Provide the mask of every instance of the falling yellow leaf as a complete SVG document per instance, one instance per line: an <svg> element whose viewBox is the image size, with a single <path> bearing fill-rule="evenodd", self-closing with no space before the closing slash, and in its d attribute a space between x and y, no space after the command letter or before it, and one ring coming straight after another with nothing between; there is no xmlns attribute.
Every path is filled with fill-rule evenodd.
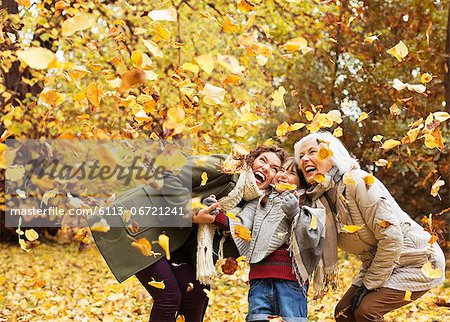
<svg viewBox="0 0 450 322"><path fill-rule="evenodd" d="M301 123L294 123L290 125L289 124L288 132L296 131L297 130L302 128L307 124Z"/></svg>
<svg viewBox="0 0 450 322"><path fill-rule="evenodd" d="M148 283L148 284L156 288L161 289L165 289L165 285L164 281L158 281L160 282L153 280L149 282Z"/></svg>
<svg viewBox="0 0 450 322"><path fill-rule="evenodd" d="M356 183L355 179L353 178L352 174L348 173L345 173L343 176L343 183L346 185L355 185Z"/></svg>
<svg viewBox="0 0 450 322"><path fill-rule="evenodd" d="M213 57L212 53L208 53L194 58L196 63L200 66L200 68L208 74L210 74L213 70L215 65L215 61Z"/></svg>
<svg viewBox="0 0 450 322"><path fill-rule="evenodd" d="M313 112L307 111L305 112L305 116L308 121L312 121L314 117L314 114L312 113Z"/></svg>
<svg viewBox="0 0 450 322"><path fill-rule="evenodd" d="M319 173L319 174L314 175L313 178L314 181L321 184L325 184L326 180L325 176L324 175Z"/></svg>
<svg viewBox="0 0 450 322"><path fill-rule="evenodd" d="M430 194L434 197L436 197L437 196L440 189L440 187L441 187L445 185L445 181L438 178L434 184L432 185L431 192Z"/></svg>
<svg viewBox="0 0 450 322"><path fill-rule="evenodd" d="M235 221L239 221L239 220L234 213L230 212L229 212L225 214L227 215L226 216L231 220Z"/></svg>
<svg viewBox="0 0 450 322"><path fill-rule="evenodd" d="M390 108L389 110L391 115L394 116L398 116L402 113L401 112L397 104L395 102Z"/></svg>
<svg viewBox="0 0 450 322"><path fill-rule="evenodd" d="M384 229L389 227L394 224L392 224L392 223L386 220L383 220L379 222L378 221L377 225L382 228Z"/></svg>
<svg viewBox="0 0 450 322"><path fill-rule="evenodd" d="M440 112L434 112L433 115L434 119L435 119L440 122L444 122L450 118L450 114L446 112L442 112L438 111Z"/></svg>
<svg viewBox="0 0 450 322"><path fill-rule="evenodd" d="M43 102L52 106L55 107L63 103L66 99L64 94L60 94L55 90L51 89L51 90L44 91L40 93L39 98Z"/></svg>
<svg viewBox="0 0 450 322"><path fill-rule="evenodd" d="M244 137L248 132L248 130L247 130L242 126L241 126L237 128L236 131L236 135L240 137Z"/></svg>
<svg viewBox="0 0 450 322"><path fill-rule="evenodd" d="M164 251L166 255L166 259L169 260L170 260L170 251L169 242L169 238L168 236L164 234L160 234L158 238L158 243L160 246Z"/></svg>
<svg viewBox="0 0 450 322"><path fill-rule="evenodd" d="M27 249L27 245L26 243L23 239L19 239L19 244L21 248L22 249L28 253L31 251L28 247Z"/></svg>
<svg viewBox="0 0 450 322"><path fill-rule="evenodd" d="M201 175L201 180L202 178L200 186L204 186L207 182L208 180L208 176L206 172L203 172Z"/></svg>
<svg viewBox="0 0 450 322"><path fill-rule="evenodd" d="M362 224L362 226L352 225L345 225L341 228L345 231L349 233L354 233L360 230L363 226Z"/></svg>
<svg viewBox="0 0 450 322"><path fill-rule="evenodd" d="M378 35L373 35L371 36L367 36L364 40L364 42L366 42L370 44L371 44L376 40L378 40Z"/></svg>
<svg viewBox="0 0 450 322"><path fill-rule="evenodd" d="M39 47L32 47L24 50L20 50L16 52L17 56L23 61L30 67L36 69L47 69L52 62L56 60L56 55L48 49Z"/></svg>
<svg viewBox="0 0 450 322"><path fill-rule="evenodd" d="M108 232L110 229L110 227L106 220L103 217L100 221L95 223L90 227L91 231L104 232ZM77 198L72 198L75 199L79 199Z"/></svg>
<svg viewBox="0 0 450 322"><path fill-rule="evenodd" d="M338 138L342 136L343 134L343 129L340 127L336 128L333 132L333 136L337 137Z"/></svg>
<svg viewBox="0 0 450 322"><path fill-rule="evenodd" d="M375 135L374 137L373 135L372 141L375 142L380 142L383 138L383 136L381 135Z"/></svg>
<svg viewBox="0 0 450 322"><path fill-rule="evenodd" d="M139 69L146 69L151 67L152 63L151 59L149 58L147 54L140 52L142 51L137 50L132 52L131 59L133 63L133 65Z"/></svg>
<svg viewBox="0 0 450 322"><path fill-rule="evenodd" d="M223 103L224 98L227 92L223 88L212 85L208 83L204 87L200 94L204 95L203 100L206 104L210 105L214 105Z"/></svg>
<svg viewBox="0 0 450 322"><path fill-rule="evenodd" d="M280 46L280 48L285 50L288 52L292 52L301 51L304 55L308 52L313 50L313 49L307 46L307 41L305 38L301 37L297 37L289 40L284 45Z"/></svg>
<svg viewBox="0 0 450 322"><path fill-rule="evenodd" d="M289 129L289 124L286 122L284 122L278 126L276 131L276 135L279 137L281 137L287 134Z"/></svg>
<svg viewBox="0 0 450 322"><path fill-rule="evenodd" d="M163 27L159 25L156 28L157 37L159 37L159 39L167 40L170 39L170 35L171 35L170 31Z"/></svg>
<svg viewBox="0 0 450 322"><path fill-rule="evenodd" d="M406 290L408 291L405 291L404 300L407 301L412 301L411 297L412 293L410 290Z"/></svg>
<svg viewBox="0 0 450 322"><path fill-rule="evenodd" d="M162 10L152 10L152 11L148 13L148 17L155 21L166 21L173 22L177 20L177 10L173 7L168 8L170 9Z"/></svg>
<svg viewBox="0 0 450 322"><path fill-rule="evenodd" d="M25 236L29 241L33 241L38 239L39 237L38 233L33 229L27 229L25 232Z"/></svg>
<svg viewBox="0 0 450 322"><path fill-rule="evenodd" d="M255 5L250 2L246 0L242 0L238 3L237 7L239 10L245 13L249 12L255 9Z"/></svg>
<svg viewBox="0 0 450 322"><path fill-rule="evenodd" d="M24 7L29 8L31 4L30 5L30 0L16 0L19 5Z"/></svg>
<svg viewBox="0 0 450 322"><path fill-rule="evenodd" d="M368 118L368 114L366 112L362 112L358 119L357 120L358 124L359 123Z"/></svg>
<svg viewBox="0 0 450 322"><path fill-rule="evenodd" d="M132 242L131 245L137 249L145 256L150 256L154 254L154 253L152 250L152 246L150 242L144 237Z"/></svg>
<svg viewBox="0 0 450 322"><path fill-rule="evenodd" d="M438 268L434 269L432 266L432 263L429 261L423 265L421 269L422 272L426 277L434 279L436 278L440 278L442 275L442 271Z"/></svg>
<svg viewBox="0 0 450 322"><path fill-rule="evenodd" d="M247 257L245 256L239 256L236 260L238 263L244 261L248 260L247 259Z"/></svg>
<svg viewBox="0 0 450 322"><path fill-rule="evenodd" d="M100 103L101 95L100 91L96 84L97 83L92 82L87 86L86 91L86 95L89 101L93 106L98 107Z"/></svg>
<svg viewBox="0 0 450 322"><path fill-rule="evenodd" d="M285 183L286 182L282 182L275 186L276 191L277 190L292 191L293 191L297 189L297 185L293 184Z"/></svg>
<svg viewBox="0 0 450 322"><path fill-rule="evenodd" d="M243 75L245 68L240 65L239 61L236 57L229 55L219 55L221 54L217 55L217 63L227 69L230 73L239 75Z"/></svg>
<svg viewBox="0 0 450 322"><path fill-rule="evenodd" d="M198 65L197 64L189 63L185 63L180 67L183 69L191 72L195 74L199 74L198 73L200 69Z"/></svg>
<svg viewBox="0 0 450 322"><path fill-rule="evenodd" d="M308 230L314 230L318 228L318 221L316 217L317 216L311 215L311 220L310 224L308 228Z"/></svg>
<svg viewBox="0 0 450 322"><path fill-rule="evenodd" d="M62 31L62 36L66 37L72 35L78 31L86 30L87 29L91 27L92 27L95 22L95 20L91 17L85 14L80 14L68 19L63 22L61 27Z"/></svg>
<svg viewBox="0 0 450 322"><path fill-rule="evenodd" d="M343 119L342 121L341 112L338 110L331 110L326 114L326 118L329 120L338 124L342 123Z"/></svg>
<svg viewBox="0 0 450 322"><path fill-rule="evenodd" d="M333 152L326 146L322 146L324 145L320 146L318 153L318 159L321 160L325 160L331 158L333 156Z"/></svg>
<svg viewBox="0 0 450 322"><path fill-rule="evenodd" d="M285 88L282 86L279 87L279 88L272 93L271 97L273 100L271 104L272 106L279 107L286 107L284 100L284 95L286 92Z"/></svg>
<svg viewBox="0 0 450 322"><path fill-rule="evenodd" d="M387 51L390 55L394 56L399 62L403 61L403 59L407 56L408 52L408 50L406 46L403 42L404 41L401 41L393 47Z"/></svg>
<svg viewBox="0 0 450 322"><path fill-rule="evenodd" d="M247 241L251 241L251 234L250 230L246 227L241 225L238 225L234 227L235 236L236 236L241 239Z"/></svg>
<svg viewBox="0 0 450 322"><path fill-rule="evenodd" d="M387 150L389 150L398 146L401 145L401 142L397 140L392 139L388 139L383 143L381 148Z"/></svg>
<svg viewBox="0 0 450 322"><path fill-rule="evenodd" d="M376 161L375 162L376 165L382 167L388 165L389 162L387 160L383 159L379 158L381 159L379 159Z"/></svg>
<svg viewBox="0 0 450 322"><path fill-rule="evenodd" d="M439 240L438 236L437 236L434 234L433 233L429 241L427 242L431 245L432 245L437 241Z"/></svg>
<svg viewBox="0 0 450 322"><path fill-rule="evenodd" d="M239 25L233 18L228 15L226 15L223 21L222 26L222 30L227 33L234 33L238 31L239 29Z"/></svg>
<svg viewBox="0 0 450 322"><path fill-rule="evenodd" d="M433 78L431 74L427 73L423 73L421 77L421 82L424 84L429 83L432 79Z"/></svg>
<svg viewBox="0 0 450 322"><path fill-rule="evenodd" d="M364 177L363 178L365 184L367 189L369 189L371 185L375 183L375 177L371 174L368 175Z"/></svg>
<svg viewBox="0 0 450 322"><path fill-rule="evenodd" d="M156 57L161 58L164 56L161 50L157 44L151 40L143 40L144 45L152 55Z"/></svg>

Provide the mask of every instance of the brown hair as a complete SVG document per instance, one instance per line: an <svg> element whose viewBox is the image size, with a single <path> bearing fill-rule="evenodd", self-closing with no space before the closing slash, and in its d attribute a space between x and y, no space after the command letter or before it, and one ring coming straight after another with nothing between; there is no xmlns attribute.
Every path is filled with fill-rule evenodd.
<svg viewBox="0 0 450 322"><path fill-rule="evenodd" d="M275 145L268 146L266 145L261 145L253 149L245 156L244 160L247 165L251 166L257 157L261 154L267 152L272 152L276 154L280 159L283 164L288 157L289 159L289 154L283 149Z"/></svg>

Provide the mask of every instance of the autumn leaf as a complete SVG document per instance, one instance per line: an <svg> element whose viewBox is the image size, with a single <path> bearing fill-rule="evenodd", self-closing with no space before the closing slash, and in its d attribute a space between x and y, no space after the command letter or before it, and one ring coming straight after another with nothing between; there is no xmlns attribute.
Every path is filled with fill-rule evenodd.
<svg viewBox="0 0 450 322"><path fill-rule="evenodd" d="M202 181L201 179L201 183L200 186L204 186L207 182L208 180L208 176L206 172L202 172L201 177Z"/></svg>
<svg viewBox="0 0 450 322"><path fill-rule="evenodd" d="M233 18L228 15L226 15L223 21L222 26L222 30L227 33L234 33L238 31L239 29L239 25Z"/></svg>
<svg viewBox="0 0 450 322"><path fill-rule="evenodd" d="M300 51L303 53L301 54L306 54L308 52L313 50L313 49L307 46L307 41L305 38L301 37L297 37L289 40L284 45L280 46L280 48L285 50L288 52L293 52Z"/></svg>
<svg viewBox="0 0 450 322"><path fill-rule="evenodd" d="M423 265L421 269L422 272L426 277L434 279L436 278L440 278L442 276L442 272L439 268L435 268L435 270L432 266L432 263L429 261Z"/></svg>
<svg viewBox="0 0 450 322"><path fill-rule="evenodd" d="M148 13L148 17L155 21L166 21L173 22L177 20L177 12L175 8L173 7L168 8L170 9L162 10L153 10Z"/></svg>
<svg viewBox="0 0 450 322"><path fill-rule="evenodd" d="M110 229L110 227L106 220L103 217L101 220L95 223L90 227L91 231L104 232L108 232Z"/></svg>
<svg viewBox="0 0 450 322"><path fill-rule="evenodd" d="M366 112L362 112L360 116L358 117L357 122L360 123L364 120L368 118L368 114Z"/></svg>
<svg viewBox="0 0 450 322"><path fill-rule="evenodd" d="M391 115L394 116L398 116L402 113L401 112L397 104L395 102L390 108L389 110Z"/></svg>
<svg viewBox="0 0 450 322"><path fill-rule="evenodd" d="M161 50L157 44L151 40L143 40L143 44L152 55L158 58L163 58L164 56Z"/></svg>
<svg viewBox="0 0 450 322"><path fill-rule="evenodd" d="M208 74L211 74L214 69L215 63L212 53L207 53L209 54L204 54L200 56L198 56L194 58L199 67Z"/></svg>
<svg viewBox="0 0 450 322"><path fill-rule="evenodd" d="M427 242L431 245L433 245L435 242L439 240L438 236L434 235L436 234L431 234L433 235L431 236L429 241Z"/></svg>
<svg viewBox="0 0 450 322"><path fill-rule="evenodd" d="M394 56L399 62L403 61L403 59L407 56L408 52L408 50L406 46L403 42L404 41L401 41L393 47L387 51L390 55Z"/></svg>
<svg viewBox="0 0 450 322"><path fill-rule="evenodd" d="M236 225L234 228L234 230L235 236L243 240L247 241L251 241L251 234L250 230L246 227L241 225Z"/></svg>
<svg viewBox="0 0 450 322"><path fill-rule="evenodd" d="M434 119L442 123L443 122L448 121L446 120L450 119L450 114L446 112L442 112L438 111L439 112L434 112L433 115Z"/></svg>
<svg viewBox="0 0 450 322"><path fill-rule="evenodd" d="M293 191L297 189L297 185L293 184L285 183L286 182L282 182L275 186L276 191L277 190L292 191Z"/></svg>
<svg viewBox="0 0 450 322"><path fill-rule="evenodd" d="M432 186L430 194L434 197L436 197L438 195L440 188L441 187L445 185L445 181L440 179L440 176Z"/></svg>
<svg viewBox="0 0 450 322"><path fill-rule="evenodd" d="M95 20L89 16L85 14L79 14L75 16L64 21L61 26L62 30L62 36L67 37L67 36L71 36L77 32L78 31L86 30L87 29L93 26L95 22Z"/></svg>
<svg viewBox="0 0 450 322"><path fill-rule="evenodd" d="M370 44L371 44L376 40L378 40L378 35L374 35L370 36L366 36L364 40L364 42L366 42Z"/></svg>
<svg viewBox="0 0 450 322"><path fill-rule="evenodd" d="M326 180L326 179L324 175L319 173L320 174L316 174L313 176L313 180L318 183L321 184L325 184Z"/></svg>
<svg viewBox="0 0 450 322"><path fill-rule="evenodd" d="M377 225L382 228L385 229L383 228L387 228L391 226L392 225L393 225L392 223L386 220L383 220L379 222L378 221Z"/></svg>
<svg viewBox="0 0 450 322"><path fill-rule="evenodd" d="M289 124L286 122L284 122L278 126L276 130L276 135L279 137L285 136L288 133L289 129Z"/></svg>
<svg viewBox="0 0 450 322"><path fill-rule="evenodd" d="M143 237L135 241L134 241L130 244L137 249L145 256L150 256L154 254L153 250L152 252L152 247L150 242L144 237Z"/></svg>
<svg viewBox="0 0 450 322"><path fill-rule="evenodd" d="M321 145L318 152L318 159L323 161L324 160L331 158L333 156L333 152L326 146Z"/></svg>
<svg viewBox="0 0 450 322"><path fill-rule="evenodd" d="M380 142L383 138L383 136L381 135L376 135L372 137L372 141L375 142Z"/></svg>
<svg viewBox="0 0 450 322"><path fill-rule="evenodd" d="M39 99L45 103L55 107L63 103L66 99L64 94L60 94L55 90L51 89L49 90L44 91L39 95Z"/></svg>
<svg viewBox="0 0 450 322"><path fill-rule="evenodd" d="M160 282L153 280L149 282L148 283L148 284L156 288L161 289L165 289L166 286L165 285L164 281L158 281Z"/></svg>
<svg viewBox="0 0 450 322"><path fill-rule="evenodd" d="M311 216L311 221L309 225L308 230L314 230L318 228L318 221L316 216L312 215Z"/></svg>
<svg viewBox="0 0 450 322"><path fill-rule="evenodd" d="M365 225L360 226L354 225L345 225L341 228L345 231L349 233L354 233L360 230Z"/></svg>
<svg viewBox="0 0 450 322"><path fill-rule="evenodd" d="M236 221L238 222L239 220L234 213L230 212L227 212L225 215L231 220Z"/></svg>
<svg viewBox="0 0 450 322"><path fill-rule="evenodd" d="M12 166L11 166L6 169L5 176L6 180L15 181L22 179L25 173L25 169L24 166L20 165L14 165Z"/></svg>
<svg viewBox="0 0 450 322"><path fill-rule="evenodd" d="M89 84L86 89L86 95L89 101L93 106L98 107L100 103L101 97L101 92L98 87L96 83L93 82Z"/></svg>
<svg viewBox="0 0 450 322"><path fill-rule="evenodd" d="M185 63L180 67L183 69L191 72L195 74L199 74L198 73L200 69L198 65L196 64L189 63Z"/></svg>
<svg viewBox="0 0 450 322"><path fill-rule="evenodd" d="M412 293L410 290L406 290L408 291L405 291L404 300L407 301L412 301L411 297Z"/></svg>
<svg viewBox="0 0 450 322"><path fill-rule="evenodd" d="M381 148L385 150L389 150L398 146L401 145L401 142L397 140L391 139L389 139L382 143L382 145Z"/></svg>
<svg viewBox="0 0 450 322"><path fill-rule="evenodd" d="M355 185L356 183L356 182L351 173L345 173L343 176L343 183L346 185Z"/></svg>
<svg viewBox="0 0 450 322"><path fill-rule="evenodd" d="M121 78L120 91L125 91L134 86L140 84L145 84L146 82L146 73L143 71L139 69L136 68L131 70L124 72Z"/></svg>
<svg viewBox="0 0 450 322"><path fill-rule="evenodd" d="M241 126L237 128L236 131L236 135L240 137L244 137L248 132L249 131L242 126Z"/></svg>
<svg viewBox="0 0 450 322"><path fill-rule="evenodd" d="M203 100L206 104L210 105L214 105L223 103L224 98L227 92L223 88L212 85L208 83L204 87L200 94L204 95Z"/></svg>
<svg viewBox="0 0 450 322"><path fill-rule="evenodd" d="M433 78L431 74L427 73L423 73L421 77L421 82L424 84L429 83L432 79Z"/></svg>
<svg viewBox="0 0 450 322"><path fill-rule="evenodd" d="M39 47L31 47L24 50L20 50L16 52L18 58L25 62L29 67L36 69L47 69L52 62L56 60L56 55L48 49Z"/></svg>
<svg viewBox="0 0 450 322"><path fill-rule="evenodd" d="M337 137L338 138L342 136L343 135L343 131L341 127L336 128L333 132L333 136Z"/></svg>
<svg viewBox="0 0 450 322"><path fill-rule="evenodd" d="M273 100L271 104L272 106L279 107L286 107L284 100L284 95L286 92L285 88L282 86L279 87L279 88L272 93L271 97Z"/></svg>
<svg viewBox="0 0 450 322"><path fill-rule="evenodd" d="M166 255L166 259L169 260L170 260L170 251L169 242L169 238L168 236L164 234L160 234L158 238L158 243L160 246L164 251Z"/></svg>
<svg viewBox="0 0 450 322"><path fill-rule="evenodd" d="M371 174L368 175L364 177L363 178L364 184L365 182L366 189L370 189L370 186L375 183L375 177Z"/></svg>
<svg viewBox="0 0 450 322"><path fill-rule="evenodd" d="M29 241L33 241L38 239L39 237L38 233L33 229L28 229L26 230L25 231L25 236Z"/></svg>

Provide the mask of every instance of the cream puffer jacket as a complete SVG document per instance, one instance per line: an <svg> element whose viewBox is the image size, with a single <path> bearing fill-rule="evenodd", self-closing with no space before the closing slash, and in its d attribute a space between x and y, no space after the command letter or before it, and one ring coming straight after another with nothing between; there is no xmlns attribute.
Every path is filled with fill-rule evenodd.
<svg viewBox="0 0 450 322"><path fill-rule="evenodd" d="M363 178L370 174L360 169L348 171L357 184L345 185L341 179L334 189L327 193L336 193L335 199L338 225L338 246L345 251L359 256L362 262L361 271L353 283L359 287L363 283L369 289L384 287L405 291L422 291L430 289L442 283L445 277L445 260L443 252L437 243L429 244L431 235L427 232L407 214L400 207L386 188L378 179L367 188ZM422 266L429 261L432 263L432 267L440 269L443 274L437 278L427 277L421 270ZM344 225L350 225L363 226L360 230L353 233L349 233L342 229Z"/></svg>

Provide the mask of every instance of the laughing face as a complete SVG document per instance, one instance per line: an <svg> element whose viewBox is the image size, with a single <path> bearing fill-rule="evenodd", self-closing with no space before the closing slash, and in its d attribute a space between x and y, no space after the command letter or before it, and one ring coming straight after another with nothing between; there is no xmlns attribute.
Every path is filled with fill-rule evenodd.
<svg viewBox="0 0 450 322"><path fill-rule="evenodd" d="M274 177L273 183L275 186L275 190L280 193L286 190L280 188L280 184L285 183L285 184L296 185L298 188L300 184L299 174L297 172L297 168L295 165L294 159L290 158L289 160L284 163Z"/></svg>
<svg viewBox="0 0 450 322"><path fill-rule="evenodd" d="M256 182L259 189L264 190L268 188L273 179L275 175L278 171L281 165L281 161L279 157L273 152L263 152L255 159L252 166L252 170L256 179Z"/></svg>
<svg viewBox="0 0 450 322"><path fill-rule="evenodd" d="M300 148L298 164L308 184L312 184L315 182L313 178L317 174L321 174L325 175L333 166L330 159L320 160L318 156L318 153L320 146L314 138L305 142Z"/></svg>

